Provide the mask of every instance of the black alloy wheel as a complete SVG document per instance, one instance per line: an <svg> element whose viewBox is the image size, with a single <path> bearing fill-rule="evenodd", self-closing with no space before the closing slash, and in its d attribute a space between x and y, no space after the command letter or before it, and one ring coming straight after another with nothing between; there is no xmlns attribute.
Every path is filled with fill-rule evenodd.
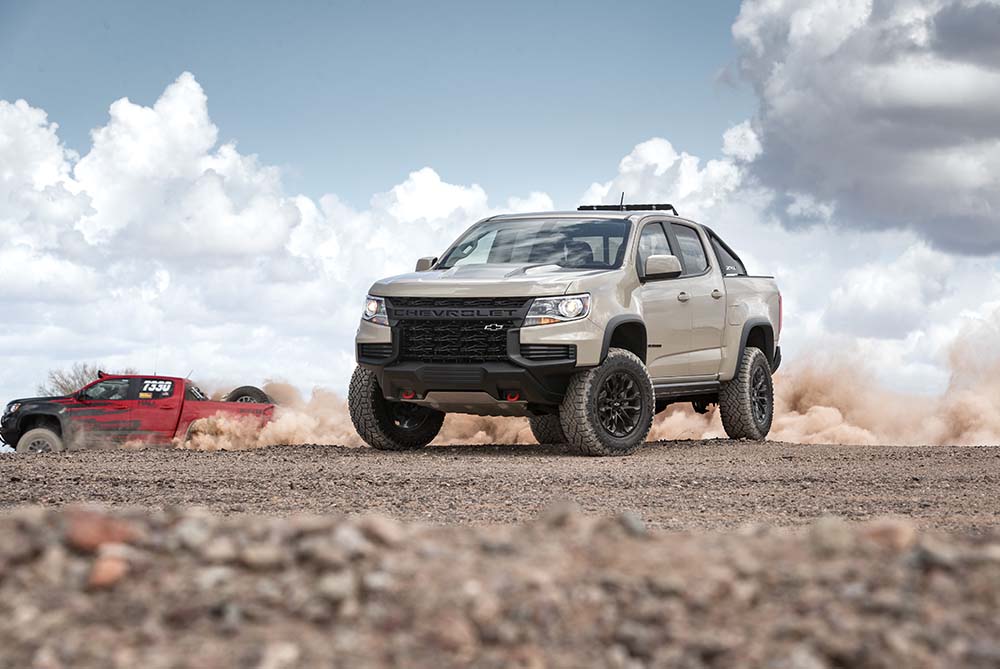
<svg viewBox="0 0 1000 669"><path fill-rule="evenodd" d="M421 427L430 415L430 411L426 408L416 404L403 402L393 402L390 412L390 417L396 427L405 430L415 430Z"/></svg>
<svg viewBox="0 0 1000 669"><path fill-rule="evenodd" d="M754 419L758 426L763 426L769 424L770 404L771 393L768 382L767 371L763 366L757 366L754 370L751 381L750 394L751 403Z"/></svg>
<svg viewBox="0 0 1000 669"><path fill-rule="evenodd" d="M617 438L625 437L634 431L638 425L642 412L642 408L639 387L637 381L627 371L616 371L608 376L602 385L597 398L597 407L599 420L602 427L607 433Z"/></svg>

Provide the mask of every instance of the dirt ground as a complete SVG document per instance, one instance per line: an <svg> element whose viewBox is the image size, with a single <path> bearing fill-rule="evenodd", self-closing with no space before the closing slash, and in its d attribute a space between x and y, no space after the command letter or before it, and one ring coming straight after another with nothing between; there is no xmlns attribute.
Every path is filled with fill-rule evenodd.
<svg viewBox="0 0 1000 669"><path fill-rule="evenodd" d="M749 522L792 527L829 514L856 521L886 515L907 516L920 527L979 534L1000 523L1000 446L922 447L803 445L770 442L761 444L718 440L653 444L626 458L585 458L552 446L442 446L409 453L386 453L369 449L328 446L283 446L238 452L194 452L165 449L84 451L32 457L0 454L0 509L25 504L56 506L74 502L165 507L173 505L200 506L225 514L355 513L373 510L401 520L484 525L530 520L551 504L569 499L587 514L603 516L627 510L639 515L649 527L665 529L734 528Z"/></svg>
<svg viewBox="0 0 1000 669"><path fill-rule="evenodd" d="M299 667L590 667L688 669L759 667L782 669L1000 667L1000 446L958 447L818 446L720 441L654 444L627 458L589 459L548 446L446 446L408 454L325 446L272 447L245 451L97 450L29 457L0 454L0 669L101 667L293 669Z"/></svg>

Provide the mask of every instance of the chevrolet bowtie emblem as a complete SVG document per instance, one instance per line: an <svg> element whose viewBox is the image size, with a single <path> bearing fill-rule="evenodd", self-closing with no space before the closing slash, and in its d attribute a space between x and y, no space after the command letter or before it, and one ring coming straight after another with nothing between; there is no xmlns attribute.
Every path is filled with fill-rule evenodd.
<svg viewBox="0 0 1000 669"><path fill-rule="evenodd" d="M484 330L490 331L494 332L502 330L504 326L501 324L496 323L492 323L484 326Z"/></svg>

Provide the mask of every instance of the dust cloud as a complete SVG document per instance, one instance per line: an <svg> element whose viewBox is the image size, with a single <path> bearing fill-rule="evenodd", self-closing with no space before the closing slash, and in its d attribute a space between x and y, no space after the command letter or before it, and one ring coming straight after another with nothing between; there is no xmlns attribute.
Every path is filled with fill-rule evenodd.
<svg viewBox="0 0 1000 669"><path fill-rule="evenodd" d="M769 440L798 443L928 445L1000 444L1000 321L1000 313L965 329L956 339L949 357L951 376L947 391L938 396L890 391L879 384L872 370L859 361L846 356L788 364L775 375L775 413ZM269 383L263 388L278 404L273 421L262 429L254 423L221 416L208 420L199 434L181 447L203 450L232 450L284 444L333 444L355 446L363 445L352 425L344 398L330 391L316 388L307 399L288 383ZM535 443L526 419L448 415L435 444L496 444ZM678 404L656 416L648 440L726 438L716 406L704 414L696 414L689 404Z"/></svg>

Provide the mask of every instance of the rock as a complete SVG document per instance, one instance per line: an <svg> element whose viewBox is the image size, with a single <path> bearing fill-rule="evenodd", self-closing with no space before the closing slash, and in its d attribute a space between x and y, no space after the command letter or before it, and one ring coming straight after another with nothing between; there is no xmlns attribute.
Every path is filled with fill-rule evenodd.
<svg viewBox="0 0 1000 669"><path fill-rule="evenodd" d="M363 557L370 554L374 548L372 544L366 539L359 529L352 525L344 523L338 526L333 535L333 539L336 544L341 547L348 556L352 558Z"/></svg>
<svg viewBox="0 0 1000 669"><path fill-rule="evenodd" d="M244 547L240 552L240 559L243 564L253 569L265 570L276 568L282 565L285 560L286 554L283 548L279 545L275 543L263 543L255 542Z"/></svg>
<svg viewBox="0 0 1000 669"><path fill-rule="evenodd" d="M375 542L387 546L395 546L401 543L405 536L405 532L401 524L391 518L380 515L368 515L361 518L358 522L361 531L366 537Z"/></svg>
<svg viewBox="0 0 1000 669"><path fill-rule="evenodd" d="M917 530L912 523L904 519L886 518L880 518L864 524L861 529L861 536L880 547L896 552L901 552L908 549L915 543L917 536Z"/></svg>
<svg viewBox="0 0 1000 669"><path fill-rule="evenodd" d="M301 651L298 645L294 643L286 641L270 642L265 648L259 663L256 669L291 669L300 665Z"/></svg>
<svg viewBox="0 0 1000 669"><path fill-rule="evenodd" d="M639 515L631 511L623 511L617 515L616 520L629 535L637 537L646 536L647 530L644 522Z"/></svg>
<svg viewBox="0 0 1000 669"><path fill-rule="evenodd" d="M139 536L137 529L131 524L127 522L94 510L80 507L74 507L67 510L66 517L65 537L67 544L78 551L90 553L95 552L104 544L111 543L129 543L135 541Z"/></svg>
<svg viewBox="0 0 1000 669"><path fill-rule="evenodd" d="M814 548L821 553L835 553L846 552L852 549L855 544L855 538L854 531L848 523L841 518L828 516L817 520L809 529L809 537Z"/></svg>
<svg viewBox="0 0 1000 669"><path fill-rule="evenodd" d="M214 537L200 547L200 555L205 559L211 562L220 563L230 562L236 559L238 553L236 543L229 537L224 535Z"/></svg>
<svg viewBox="0 0 1000 669"><path fill-rule="evenodd" d="M320 595L333 602L337 603L351 599L355 596L357 589L357 585L353 573L347 570L342 571L328 573L321 577L317 585L317 591Z"/></svg>
<svg viewBox="0 0 1000 669"><path fill-rule="evenodd" d="M568 500L560 500L544 508L540 514L538 519L540 523L548 527L555 528L560 528L569 526L576 517L580 515L580 510L577 504Z"/></svg>
<svg viewBox="0 0 1000 669"><path fill-rule="evenodd" d="M120 556L104 554L97 557L92 566L87 583L89 589L104 589L111 588L124 578L129 570L129 562Z"/></svg>
<svg viewBox="0 0 1000 669"><path fill-rule="evenodd" d="M435 619L431 635L432 642L444 651L456 654L465 658L471 658L478 644L478 636L472 624L457 612L446 612Z"/></svg>
<svg viewBox="0 0 1000 669"><path fill-rule="evenodd" d="M197 553L212 537L213 531L202 518L185 518L173 529L182 546Z"/></svg>

